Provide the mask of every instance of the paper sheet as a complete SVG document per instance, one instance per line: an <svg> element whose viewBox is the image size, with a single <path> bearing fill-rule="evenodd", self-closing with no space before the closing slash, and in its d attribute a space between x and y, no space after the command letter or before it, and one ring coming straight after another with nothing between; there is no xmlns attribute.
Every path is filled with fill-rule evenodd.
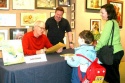
<svg viewBox="0 0 125 83"><path fill-rule="evenodd" d="M64 57L64 60L68 60L66 59L73 57L75 55L71 53L66 53L68 54L63 54L59 56Z"/></svg>
<svg viewBox="0 0 125 83"><path fill-rule="evenodd" d="M25 58L25 62L28 63L29 63L42 62L47 61L46 54L40 54L36 55L28 56L23 57Z"/></svg>

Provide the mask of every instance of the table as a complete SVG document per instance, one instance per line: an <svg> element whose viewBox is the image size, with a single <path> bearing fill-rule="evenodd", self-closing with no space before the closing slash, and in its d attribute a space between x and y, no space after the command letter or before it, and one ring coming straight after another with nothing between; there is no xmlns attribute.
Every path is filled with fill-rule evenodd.
<svg viewBox="0 0 125 83"><path fill-rule="evenodd" d="M63 57L60 57L60 54L69 53L74 53L74 50L68 49L67 49L62 52L63 53L57 54L58 53L47 54L47 60L49 60L45 62L31 63L27 63L29 64L24 63L13 65L8 66L4 66L3 63L2 59L0 59L0 83L71 83L71 67L69 67Z"/></svg>

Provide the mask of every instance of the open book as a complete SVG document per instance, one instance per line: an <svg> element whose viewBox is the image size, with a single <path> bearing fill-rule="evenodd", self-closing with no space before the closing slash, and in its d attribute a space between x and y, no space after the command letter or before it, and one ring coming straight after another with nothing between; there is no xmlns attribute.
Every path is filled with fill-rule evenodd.
<svg viewBox="0 0 125 83"><path fill-rule="evenodd" d="M47 49L46 50L47 55L49 53L51 53L58 51L57 50L66 46L66 45L60 42L59 43Z"/></svg>

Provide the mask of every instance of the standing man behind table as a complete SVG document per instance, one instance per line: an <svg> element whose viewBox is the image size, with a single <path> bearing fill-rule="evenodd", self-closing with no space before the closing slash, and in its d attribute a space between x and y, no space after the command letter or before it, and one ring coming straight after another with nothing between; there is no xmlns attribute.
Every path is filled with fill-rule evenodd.
<svg viewBox="0 0 125 83"><path fill-rule="evenodd" d="M48 29L47 36L52 44L54 45L60 42L64 43L64 40L63 39L65 35L65 30L67 32L69 43L69 47L73 49L74 47L72 40L72 34L70 25L67 19L63 18L64 10L62 7L57 7L55 11L55 15L52 17L48 18L45 24L46 25L45 29L46 28L47 31Z"/></svg>
<svg viewBox="0 0 125 83"><path fill-rule="evenodd" d="M36 21L34 25L34 30L29 32L24 35L22 39L22 43L24 54L25 55L30 55L28 56L32 55L45 53L44 48L49 48L53 46L50 42L46 35L42 34L45 32L45 23L42 21ZM61 52L61 51L60 49L55 52L59 53Z"/></svg>

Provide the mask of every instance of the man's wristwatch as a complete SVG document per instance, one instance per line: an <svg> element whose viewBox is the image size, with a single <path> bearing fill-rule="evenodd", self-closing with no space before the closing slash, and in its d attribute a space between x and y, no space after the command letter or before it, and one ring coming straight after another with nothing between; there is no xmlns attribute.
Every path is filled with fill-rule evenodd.
<svg viewBox="0 0 125 83"><path fill-rule="evenodd" d="M73 42L69 42L69 44L73 44Z"/></svg>

